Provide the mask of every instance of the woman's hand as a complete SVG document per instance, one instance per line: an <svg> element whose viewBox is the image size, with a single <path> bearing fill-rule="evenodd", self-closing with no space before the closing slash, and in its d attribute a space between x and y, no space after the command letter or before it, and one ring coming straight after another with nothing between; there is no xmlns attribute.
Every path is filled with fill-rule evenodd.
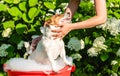
<svg viewBox="0 0 120 76"><path fill-rule="evenodd" d="M72 27L71 29L72 23L68 23L62 22L60 26L60 29L54 30L51 31L56 33L52 36L56 38L54 39L58 38L62 38L61 39L65 37L72 29Z"/></svg>

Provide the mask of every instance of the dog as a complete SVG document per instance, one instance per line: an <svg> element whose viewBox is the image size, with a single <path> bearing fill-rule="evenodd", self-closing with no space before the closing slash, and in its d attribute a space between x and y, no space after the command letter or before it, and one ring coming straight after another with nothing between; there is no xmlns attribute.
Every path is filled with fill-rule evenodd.
<svg viewBox="0 0 120 76"><path fill-rule="evenodd" d="M69 14L57 14L55 15L54 15L49 19L45 21L44 26L40 28L41 33L43 34L41 39L38 43L36 47L35 51L34 51L30 54L28 58L34 60L38 63L41 63L45 65L50 64L51 64L51 66L54 72L58 72L60 70L57 66L56 62L54 62L58 59L57 58L61 57L61 58L65 64L66 65L72 66L72 62L71 62L66 59L66 55L65 48L63 40L58 38L59 39L54 39L54 37L52 36L54 33L50 31L54 29L58 29L61 28L57 25L60 24L60 20L62 23L62 21L64 18L68 18L69 16Z"/></svg>

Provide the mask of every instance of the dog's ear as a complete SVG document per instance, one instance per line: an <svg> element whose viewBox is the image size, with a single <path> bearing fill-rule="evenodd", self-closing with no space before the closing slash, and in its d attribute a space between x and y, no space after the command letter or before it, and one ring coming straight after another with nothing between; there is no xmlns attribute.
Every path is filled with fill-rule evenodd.
<svg viewBox="0 0 120 76"><path fill-rule="evenodd" d="M50 25L52 21L53 20L49 19L45 21L44 26L45 28L45 26L49 26L49 23Z"/></svg>
<svg viewBox="0 0 120 76"><path fill-rule="evenodd" d="M45 32L45 28L44 27L40 27L40 30L42 34Z"/></svg>

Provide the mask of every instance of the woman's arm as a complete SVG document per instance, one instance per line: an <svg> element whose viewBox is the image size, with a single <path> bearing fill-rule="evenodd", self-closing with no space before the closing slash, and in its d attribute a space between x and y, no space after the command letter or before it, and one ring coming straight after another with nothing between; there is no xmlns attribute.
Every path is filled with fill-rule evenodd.
<svg viewBox="0 0 120 76"><path fill-rule="evenodd" d="M70 18L72 18L78 7L80 2L80 0L70 0L68 5L65 11L65 13L69 13L68 12L70 13Z"/></svg>
<svg viewBox="0 0 120 76"><path fill-rule="evenodd" d="M72 30L77 29L90 28L103 23L106 21L107 17L106 4L106 0L94 0L95 7L96 15L91 18L84 21L71 24L72 25L71 28Z"/></svg>
<svg viewBox="0 0 120 76"><path fill-rule="evenodd" d="M57 30L52 30L53 32L57 32L57 34L52 36L55 36L57 38L62 37L62 38L66 35L72 30L80 29L91 28L103 23L106 21L107 17L106 2L106 0L94 0L95 10L96 15L92 17L91 18L80 22L72 23L61 23L60 27L61 26L62 26L61 29ZM78 5L79 1L80 0L70 0L70 2L67 9L66 8L66 12L70 12L71 17L71 19L77 9L79 4Z"/></svg>

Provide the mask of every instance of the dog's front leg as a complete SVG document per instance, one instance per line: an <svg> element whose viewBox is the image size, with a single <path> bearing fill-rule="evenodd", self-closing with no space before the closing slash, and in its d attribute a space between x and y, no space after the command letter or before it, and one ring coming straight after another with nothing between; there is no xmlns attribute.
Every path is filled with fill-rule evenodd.
<svg viewBox="0 0 120 76"><path fill-rule="evenodd" d="M64 46L63 46L61 50L61 51L60 55L66 65L72 66L72 62L68 61L66 57L66 52Z"/></svg>
<svg viewBox="0 0 120 76"><path fill-rule="evenodd" d="M55 61L52 53L51 52L47 52L48 58L51 64L52 68L54 72L58 72L59 70L59 68ZM51 49L50 51L52 51Z"/></svg>

